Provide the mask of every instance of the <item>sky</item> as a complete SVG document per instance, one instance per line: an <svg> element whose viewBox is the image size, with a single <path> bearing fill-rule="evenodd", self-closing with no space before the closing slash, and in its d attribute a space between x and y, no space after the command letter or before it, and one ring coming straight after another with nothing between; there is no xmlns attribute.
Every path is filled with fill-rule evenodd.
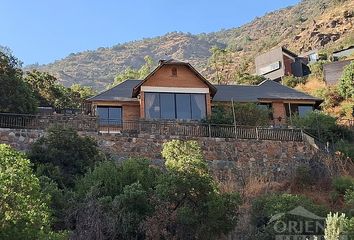
<svg viewBox="0 0 354 240"><path fill-rule="evenodd" d="M269 12L298 3L300 0L181 0L175 1L161 0L42 0L0 0L0 45L9 47L15 56L26 64L31 64L35 63L46 64L65 57L71 53L88 50L92 50L102 47L110 47L119 43L150 37L158 36L175 31L189 32L194 34L201 33L206 33L239 26L248 22Z"/></svg>

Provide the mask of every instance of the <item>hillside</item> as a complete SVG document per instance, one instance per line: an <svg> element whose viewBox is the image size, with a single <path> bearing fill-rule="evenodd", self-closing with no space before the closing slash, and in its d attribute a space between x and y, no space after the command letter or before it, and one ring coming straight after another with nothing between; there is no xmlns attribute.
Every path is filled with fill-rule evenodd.
<svg viewBox="0 0 354 240"><path fill-rule="evenodd" d="M282 45L297 53L302 53L314 49L335 49L344 47L349 44L354 42L354 2L349 0L304 0L297 5L273 12L266 15L240 27L212 33L195 35L177 32L169 33L163 36L125 43L106 48L99 48L95 50L70 54L68 57L47 65L35 65L29 66L25 69L35 68L55 74L66 86L76 83L92 86L99 90L104 89L107 84L111 83L116 75L128 67L139 68L144 62L144 56L150 55L156 62L160 59L173 58L189 62L209 78L213 80L213 71L208 66L208 59L211 55L210 48L216 45L222 48L229 48L231 52L231 63L230 68L234 73L238 71L253 73L254 69L253 59L256 55L273 47Z"/></svg>

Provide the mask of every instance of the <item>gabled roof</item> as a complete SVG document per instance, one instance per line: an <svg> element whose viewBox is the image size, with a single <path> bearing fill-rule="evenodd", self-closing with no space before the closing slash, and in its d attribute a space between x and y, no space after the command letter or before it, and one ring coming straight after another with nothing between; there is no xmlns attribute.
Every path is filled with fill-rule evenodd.
<svg viewBox="0 0 354 240"><path fill-rule="evenodd" d="M113 100L128 101L132 101L137 100L137 98L133 98L132 95L132 91L135 86L139 84L142 80L127 80L119 84L114 87L107 90L99 94L88 99L86 100L89 101L108 101Z"/></svg>
<svg viewBox="0 0 354 240"><path fill-rule="evenodd" d="M213 101L217 102L218 101L224 102L232 100L236 102L258 102L261 100L297 100L314 101L319 104L323 101L323 100L293 89L271 80L266 80L258 85L215 85L218 91L216 95L214 96Z"/></svg>
<svg viewBox="0 0 354 240"><path fill-rule="evenodd" d="M209 87L211 93L211 97L215 95L217 90L213 84L212 84L207 80L190 64L186 62L179 61L177 60L171 59L169 60L160 60L159 65L142 81L136 86L134 87L133 92L133 96L136 97L140 91L140 89L141 85L145 82L152 76L160 69L164 66L167 65L182 65L186 66L195 74Z"/></svg>

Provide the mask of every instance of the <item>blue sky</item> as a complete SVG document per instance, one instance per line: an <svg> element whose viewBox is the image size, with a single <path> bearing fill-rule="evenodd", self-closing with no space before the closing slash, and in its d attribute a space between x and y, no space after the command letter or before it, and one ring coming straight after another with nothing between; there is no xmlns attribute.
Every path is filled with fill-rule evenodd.
<svg viewBox="0 0 354 240"><path fill-rule="evenodd" d="M238 26L248 22L256 17L277 9L296 4L300 0L193 0L180 0L176 1L160 0L129 0L125 1L119 0L33 0L29 1L23 0L0 0L0 45L10 47L15 55L26 64L38 63L43 64L62 58L73 52L95 49L99 47L109 47L116 44L134 40L138 40L144 37L152 37L162 35L168 32L179 31L194 33L211 32Z"/></svg>

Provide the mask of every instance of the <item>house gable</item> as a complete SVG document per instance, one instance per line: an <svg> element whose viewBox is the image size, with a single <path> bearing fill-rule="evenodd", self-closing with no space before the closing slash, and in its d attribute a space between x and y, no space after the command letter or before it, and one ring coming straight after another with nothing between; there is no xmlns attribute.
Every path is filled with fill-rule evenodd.
<svg viewBox="0 0 354 240"><path fill-rule="evenodd" d="M188 63L171 60L166 61L162 61L158 67L152 72L138 85L134 88L133 92L133 96L137 96L140 92L152 91L161 92L181 92L208 93L212 96L214 96L216 92L216 88L210 83L196 70Z"/></svg>

